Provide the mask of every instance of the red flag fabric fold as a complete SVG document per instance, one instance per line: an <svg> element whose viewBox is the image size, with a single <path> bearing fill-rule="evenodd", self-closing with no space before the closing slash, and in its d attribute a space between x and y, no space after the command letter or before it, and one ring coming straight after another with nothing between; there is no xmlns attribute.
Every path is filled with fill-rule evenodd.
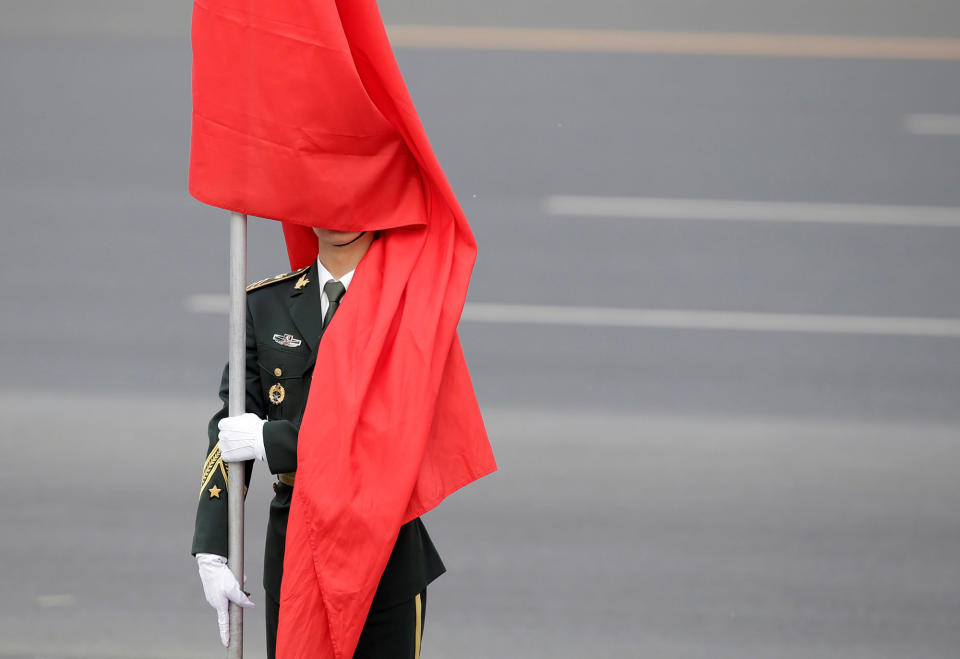
<svg viewBox="0 0 960 659"><path fill-rule="evenodd" d="M456 331L477 251L473 235L426 137L395 60L374 0L196 0L194 7L194 107L189 190L198 200L227 209L282 221L292 268L307 266L318 254L312 227L382 231L359 266L347 294L320 345L316 363L324 382L322 397L311 391L299 436L297 481L288 526L277 652L278 659L351 658L400 525L433 508L450 493L496 468Z"/></svg>

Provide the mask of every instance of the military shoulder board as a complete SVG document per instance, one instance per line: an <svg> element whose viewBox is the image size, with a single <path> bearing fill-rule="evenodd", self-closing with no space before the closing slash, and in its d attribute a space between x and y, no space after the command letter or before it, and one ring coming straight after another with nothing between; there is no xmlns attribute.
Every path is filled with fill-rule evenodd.
<svg viewBox="0 0 960 659"><path fill-rule="evenodd" d="M246 289L247 292L275 283L289 279L301 274L310 268L306 267L295 271L286 273L271 277L250 284Z"/></svg>

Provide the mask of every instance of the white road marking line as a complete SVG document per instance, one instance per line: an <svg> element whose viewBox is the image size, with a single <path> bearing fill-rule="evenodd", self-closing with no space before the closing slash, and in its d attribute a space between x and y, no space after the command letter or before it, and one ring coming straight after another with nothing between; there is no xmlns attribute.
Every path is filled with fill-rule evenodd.
<svg viewBox="0 0 960 659"><path fill-rule="evenodd" d="M465 306L462 319L479 322L613 327L770 332L826 333L843 334L934 337L960 337L960 318L939 318L798 314L619 308L472 303Z"/></svg>
<svg viewBox="0 0 960 659"><path fill-rule="evenodd" d="M960 38L942 38L806 34L655 31L534 27L516 27L403 24L392 24L387 29L393 48L499 51L529 51L687 55L953 61L960 61ZM6 11L0 25L0 34L16 36L95 36L182 37L189 32L190 3L134 3L112 2L109 15L91 9L76 0L57 0L42 3L18 2Z"/></svg>
<svg viewBox="0 0 960 659"><path fill-rule="evenodd" d="M533 305L467 303L462 314L462 321L488 323L672 329L812 333L960 338L960 318L900 317L712 311ZM188 310L201 313L228 313L228 295L192 295L185 304Z"/></svg>
<svg viewBox="0 0 960 659"><path fill-rule="evenodd" d="M953 136L960 136L960 115L938 114L912 114L905 117L905 127L908 133L918 135Z"/></svg>
<svg viewBox="0 0 960 659"><path fill-rule="evenodd" d="M71 594L52 594L50 595L42 595L36 597L36 602L38 606L45 608L57 608L72 607L77 604L76 597Z"/></svg>
<svg viewBox="0 0 960 659"><path fill-rule="evenodd" d="M216 294L198 294L189 296L186 301L186 307L188 311L199 313L229 313L230 300L228 295Z"/></svg>
<svg viewBox="0 0 960 659"><path fill-rule="evenodd" d="M960 39L939 38L881 37L802 34L679 32L596 29L577 29L394 24L387 27L390 40L394 47L474 50L673 54L680 55L747 56L859 59L927 60L960 60Z"/></svg>
<svg viewBox="0 0 960 659"><path fill-rule="evenodd" d="M803 203L628 197L552 195L542 201L543 211L549 215L564 216L652 219L822 223L925 227L960 227L960 207Z"/></svg>

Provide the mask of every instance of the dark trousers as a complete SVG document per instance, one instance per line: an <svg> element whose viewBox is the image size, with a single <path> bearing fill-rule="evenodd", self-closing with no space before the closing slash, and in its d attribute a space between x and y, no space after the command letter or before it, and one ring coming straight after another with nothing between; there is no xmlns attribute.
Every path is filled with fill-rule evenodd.
<svg viewBox="0 0 960 659"><path fill-rule="evenodd" d="M420 651L420 643L423 631L426 605L426 588L414 598L398 605L370 612L366 620L353 659L419 659ZM275 659L277 633L279 613L279 603L267 593L266 598L266 627L268 659Z"/></svg>

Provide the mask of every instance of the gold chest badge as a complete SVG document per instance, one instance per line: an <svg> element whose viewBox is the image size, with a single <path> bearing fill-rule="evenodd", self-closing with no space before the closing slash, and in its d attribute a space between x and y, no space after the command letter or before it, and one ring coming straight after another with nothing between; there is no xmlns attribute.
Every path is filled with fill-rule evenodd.
<svg viewBox="0 0 960 659"><path fill-rule="evenodd" d="M268 392L268 397L270 402L275 405L280 405L283 401L285 397L285 388L279 383L272 385Z"/></svg>

